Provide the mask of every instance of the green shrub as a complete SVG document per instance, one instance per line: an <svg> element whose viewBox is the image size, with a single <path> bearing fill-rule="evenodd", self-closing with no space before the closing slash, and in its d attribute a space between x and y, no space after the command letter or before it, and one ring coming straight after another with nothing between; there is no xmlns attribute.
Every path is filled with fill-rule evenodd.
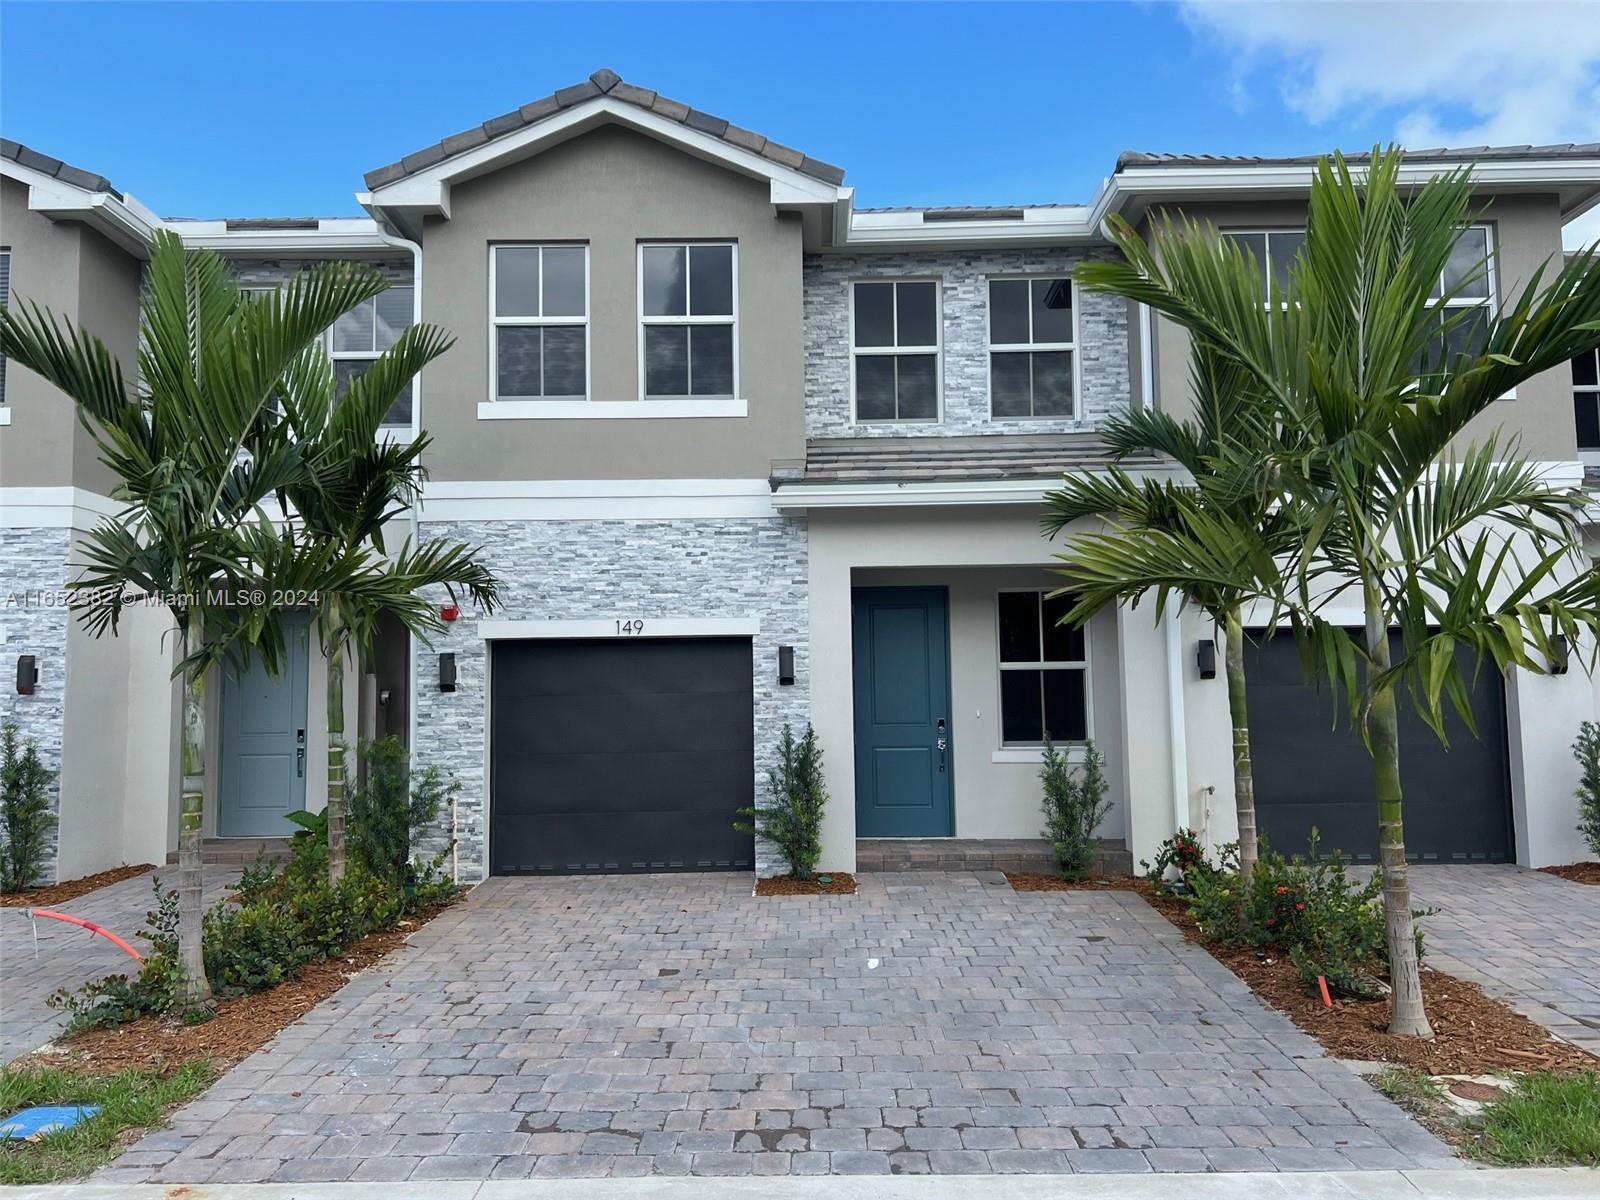
<svg viewBox="0 0 1600 1200"><path fill-rule="evenodd" d="M1228 869L1229 855L1236 855L1236 846L1231 844L1222 848L1223 864L1215 868L1208 862L1205 850L1198 833L1192 829L1183 828L1159 845L1154 863L1149 860L1141 860L1140 866L1145 869L1146 877L1153 885L1173 891L1192 891L1195 881L1192 877L1201 872L1209 874ZM1171 880L1166 877L1169 870L1177 871L1176 878Z"/></svg>
<svg viewBox="0 0 1600 1200"><path fill-rule="evenodd" d="M289 838L290 858L283 871L307 886L328 875L328 817L325 809L316 812L296 811L287 813L286 818L298 828Z"/></svg>
<svg viewBox="0 0 1600 1200"><path fill-rule="evenodd" d="M821 777L822 754L812 727L808 723L804 736L797 742L786 723L779 746L779 762L768 771L768 804L742 808L733 828L742 833L754 833L773 842L795 878L809 881L821 856L821 821L829 798Z"/></svg>
<svg viewBox="0 0 1600 1200"><path fill-rule="evenodd" d="M1579 734L1573 745L1573 752L1581 767L1581 779L1576 793L1580 810L1578 830L1595 856L1600 858L1600 729L1594 722L1586 721L1581 724Z"/></svg>
<svg viewBox="0 0 1600 1200"><path fill-rule="evenodd" d="M139 972L132 978L124 974L109 975L71 992L61 988L46 1000L47 1006L69 1012L68 1033L87 1028L121 1024L145 1014L171 1011L180 995L184 971L177 950L178 900L176 891L161 891L159 879L151 880L156 906L146 914L145 927L135 935L151 944L148 952L144 955Z"/></svg>
<svg viewBox="0 0 1600 1200"><path fill-rule="evenodd" d="M42 872L48 848L50 834L58 821L51 809L49 790L54 775L42 763L35 740L21 741L16 725L7 723L0 734L0 891L9 892L21 891L37 880Z"/></svg>
<svg viewBox="0 0 1600 1200"><path fill-rule="evenodd" d="M1078 772L1071 770L1066 757L1046 734L1044 761L1039 775L1043 788L1043 808L1046 827L1041 833L1053 845L1060 875L1067 879L1083 879L1091 872L1096 848L1095 831L1110 809L1104 772L1104 760L1092 741L1086 742L1084 762Z"/></svg>
<svg viewBox="0 0 1600 1200"><path fill-rule="evenodd" d="M415 885L419 867L412 859L412 831L430 825L459 789L459 785L434 766L412 775L407 749L393 735L379 740L362 742L357 748L362 769L347 801L349 843L352 856L359 858L376 876Z"/></svg>

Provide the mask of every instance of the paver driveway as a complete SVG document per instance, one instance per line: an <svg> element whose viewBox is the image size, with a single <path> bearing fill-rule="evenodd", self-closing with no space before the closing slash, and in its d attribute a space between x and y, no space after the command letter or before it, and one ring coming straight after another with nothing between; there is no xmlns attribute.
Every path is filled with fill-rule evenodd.
<svg viewBox="0 0 1600 1200"><path fill-rule="evenodd" d="M48 919L38 919L36 945L33 927L22 908L0 908L0 1064L40 1046L55 1036L66 1022L64 1014L46 1007L45 999L59 987L73 988L110 974L132 973L137 964L113 944L78 927ZM145 945L134 936L154 905L151 873L115 883L79 898L50 906L57 910L97 922L143 950ZM208 904L222 897L239 874L238 868L214 866L204 870L204 901ZM171 866L153 874L169 887L176 886L177 870Z"/></svg>
<svg viewBox="0 0 1600 1200"><path fill-rule="evenodd" d="M1249 994L1240 982L1129 892L1015 895L998 875L864 876L858 897L752 899L748 875L494 880L420 932L406 949L356 980L178 1114L174 1129L146 1137L100 1177L190 1182L669 1174L1326 1169L1453 1164L1444 1146Z"/></svg>
<svg viewBox="0 0 1600 1200"><path fill-rule="evenodd" d="M1575 883L1545 873L1512 866L1421 865L1410 868L1409 877L1417 905L1437 910L1422 920L1432 966L1478 984L1561 1036L1600 1056L1600 887Z"/></svg>

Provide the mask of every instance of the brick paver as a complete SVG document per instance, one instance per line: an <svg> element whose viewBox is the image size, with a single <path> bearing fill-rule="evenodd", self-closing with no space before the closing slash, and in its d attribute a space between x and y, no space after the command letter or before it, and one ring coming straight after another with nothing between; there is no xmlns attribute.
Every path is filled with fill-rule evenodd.
<svg viewBox="0 0 1600 1200"><path fill-rule="evenodd" d="M858 897L754 899L745 875L493 880L246 1061L100 1176L119 1181L543 1178L555 1176L1325 1169L1455 1163L1444 1146L1289 1024L1130 892L1015 895L998 875L865 875Z"/></svg>
<svg viewBox="0 0 1600 1200"><path fill-rule="evenodd" d="M1506 865L1413 865L1408 873L1416 904L1436 911L1421 920L1431 965L1484 987L1562 1037L1600 1056L1600 887L1575 883L1542 872Z"/></svg>
<svg viewBox="0 0 1600 1200"><path fill-rule="evenodd" d="M78 927L50 919L38 919L36 946L33 925L22 908L0 908L0 1064L41 1046L55 1036L65 1023L64 1013L46 1008L45 999L60 987L74 988L110 974L132 973L137 964L113 944ZM144 928L145 916L154 906L152 878L161 878L166 886L176 886L176 867L124 880L51 908L91 920L118 934L142 951L147 945L134 934ZM240 873L237 867L206 867L203 896L207 904L221 897Z"/></svg>

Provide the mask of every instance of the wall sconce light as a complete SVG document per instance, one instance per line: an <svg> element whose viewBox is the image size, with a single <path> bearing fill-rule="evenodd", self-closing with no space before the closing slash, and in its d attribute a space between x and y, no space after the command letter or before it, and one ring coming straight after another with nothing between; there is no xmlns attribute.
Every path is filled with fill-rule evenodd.
<svg viewBox="0 0 1600 1200"><path fill-rule="evenodd" d="M1217 673L1215 643L1213 639L1203 639L1198 642L1196 660L1200 679L1214 679Z"/></svg>
<svg viewBox="0 0 1600 1200"><path fill-rule="evenodd" d="M17 694L26 695L34 694L38 681L39 675L36 656L32 655L19 655L17 660L16 683Z"/></svg>
<svg viewBox="0 0 1600 1200"><path fill-rule="evenodd" d="M1551 655L1549 665L1549 673L1553 675L1563 675L1568 672L1570 656L1570 645L1567 637L1563 635L1555 635L1551 640Z"/></svg>
<svg viewBox="0 0 1600 1200"><path fill-rule="evenodd" d="M792 686L795 682L794 655L794 647L790 645L780 645L778 649L778 682L780 686Z"/></svg>
<svg viewBox="0 0 1600 1200"><path fill-rule="evenodd" d="M456 692L457 675L456 670L456 657L454 653L441 653L439 657L439 691L444 692Z"/></svg>

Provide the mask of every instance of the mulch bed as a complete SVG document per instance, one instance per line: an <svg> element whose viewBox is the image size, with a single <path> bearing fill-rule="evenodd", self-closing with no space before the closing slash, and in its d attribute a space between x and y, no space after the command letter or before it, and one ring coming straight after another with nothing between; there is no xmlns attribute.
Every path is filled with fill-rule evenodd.
<svg viewBox="0 0 1600 1200"><path fill-rule="evenodd" d="M1542 872L1548 873L1573 882L1591 885L1600 885L1600 862L1590 861L1559 866L1550 866L1539 868Z"/></svg>
<svg viewBox="0 0 1600 1200"><path fill-rule="evenodd" d="M219 1074L267 1043L281 1029L299 1019L361 971L373 966L402 945L413 932L458 901L427 910L389 930L376 931L350 946L341 956L305 966L297 977L264 991L216 1001L214 1018L202 1025L186 1026L170 1015L150 1015L116 1028L87 1030L55 1044L51 1049L27 1056L30 1063L79 1069L107 1075L132 1067L168 1072L189 1061L208 1058Z"/></svg>
<svg viewBox="0 0 1600 1200"><path fill-rule="evenodd" d="M824 872L814 879L801 881L790 875L757 880L755 894L760 896L817 895L840 895L855 894L858 890L855 875L844 872ZM820 882L824 875L830 882Z"/></svg>
<svg viewBox="0 0 1600 1200"><path fill-rule="evenodd" d="M1077 881L1070 881L1055 875L1031 872L1008 873L1006 877L1015 891L1022 892L1133 890L1134 880L1126 877L1111 878L1101 877Z"/></svg>
<svg viewBox="0 0 1600 1200"><path fill-rule="evenodd" d="M1173 924L1244 981L1259 998L1280 1011L1336 1058L1406 1065L1432 1075L1455 1074L1475 1075L1508 1070L1572 1071L1596 1068L1597 1060L1574 1046L1555 1040L1545 1029L1473 984L1423 966L1422 979L1424 998L1435 1036L1433 1041L1387 1034L1390 1006L1387 999L1361 1000L1335 998L1331 1010L1304 983L1286 956L1245 947L1230 947L1205 940L1189 914L1186 900L1158 890L1145 879L1124 877L1073 884L1044 874L1007 875L1017 891L1128 890L1137 892Z"/></svg>
<svg viewBox="0 0 1600 1200"><path fill-rule="evenodd" d="M99 889L155 870L155 864L145 864L122 866L80 878L12 893L0 893L0 907L49 907L72 900Z"/></svg>

